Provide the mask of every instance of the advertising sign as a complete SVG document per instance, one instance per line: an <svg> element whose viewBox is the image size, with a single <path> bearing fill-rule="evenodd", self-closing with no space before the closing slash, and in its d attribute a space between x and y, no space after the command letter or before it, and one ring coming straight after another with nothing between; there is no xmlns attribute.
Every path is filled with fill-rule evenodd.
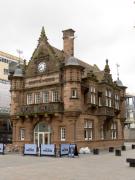
<svg viewBox="0 0 135 180"><path fill-rule="evenodd" d="M75 146L77 145L73 144L70 144L69 149L69 155L68 153L69 157L74 157L75 151Z"/></svg>
<svg viewBox="0 0 135 180"><path fill-rule="evenodd" d="M0 144L0 154L4 153L4 144Z"/></svg>
<svg viewBox="0 0 135 180"><path fill-rule="evenodd" d="M37 155L37 145L35 144L25 144L24 149L24 155Z"/></svg>
<svg viewBox="0 0 135 180"><path fill-rule="evenodd" d="M41 144L40 149L40 155L46 155L50 156L51 155L55 155L55 144Z"/></svg>
<svg viewBox="0 0 135 180"><path fill-rule="evenodd" d="M61 144L60 151L61 155L68 155L69 153L69 148L70 144Z"/></svg>

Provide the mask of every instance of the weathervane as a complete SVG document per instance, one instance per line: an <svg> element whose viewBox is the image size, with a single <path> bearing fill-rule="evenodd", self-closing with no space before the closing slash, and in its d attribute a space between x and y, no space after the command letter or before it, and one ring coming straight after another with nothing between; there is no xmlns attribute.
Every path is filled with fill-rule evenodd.
<svg viewBox="0 0 135 180"><path fill-rule="evenodd" d="M20 63L20 55L24 52L19 49L18 49L16 50L19 56L19 65Z"/></svg>
<svg viewBox="0 0 135 180"><path fill-rule="evenodd" d="M119 81L119 69L117 69L121 66L118 64L116 64L117 70L117 78Z"/></svg>

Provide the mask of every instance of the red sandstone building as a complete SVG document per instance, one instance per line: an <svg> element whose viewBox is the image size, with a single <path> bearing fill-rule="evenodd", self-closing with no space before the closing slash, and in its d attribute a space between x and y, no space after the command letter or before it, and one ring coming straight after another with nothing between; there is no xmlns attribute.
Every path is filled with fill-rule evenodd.
<svg viewBox="0 0 135 180"><path fill-rule="evenodd" d="M103 72L96 65L92 66L74 57L74 30L70 29L63 31L63 50L59 50L48 43L47 37L43 28L36 48L27 66L24 62L23 67L18 65L13 73L8 76L11 82L11 118L13 125L13 144L16 145L21 146L26 143L35 143L39 145L42 143L45 144L54 143L58 145L62 143L76 143L80 147L100 147L119 146L123 144L123 132L125 117L125 87L121 84L120 80L114 82L110 73L110 70L107 59Z"/></svg>

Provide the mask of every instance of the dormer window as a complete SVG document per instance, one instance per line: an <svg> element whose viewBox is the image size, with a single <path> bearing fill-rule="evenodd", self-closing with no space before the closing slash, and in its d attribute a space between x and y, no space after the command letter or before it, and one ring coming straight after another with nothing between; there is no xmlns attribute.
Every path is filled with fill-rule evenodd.
<svg viewBox="0 0 135 180"><path fill-rule="evenodd" d="M111 91L107 89L105 92L105 105L108 107L112 107L112 92Z"/></svg>

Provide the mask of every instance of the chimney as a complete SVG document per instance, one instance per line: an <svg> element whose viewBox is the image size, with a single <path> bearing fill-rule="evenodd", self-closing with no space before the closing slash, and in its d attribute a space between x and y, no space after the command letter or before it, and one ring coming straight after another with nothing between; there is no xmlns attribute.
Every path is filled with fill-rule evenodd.
<svg viewBox="0 0 135 180"><path fill-rule="evenodd" d="M61 31L63 32L63 49L66 55L69 56L74 56L74 37L75 39L74 35L75 31L72 29L69 29Z"/></svg>

